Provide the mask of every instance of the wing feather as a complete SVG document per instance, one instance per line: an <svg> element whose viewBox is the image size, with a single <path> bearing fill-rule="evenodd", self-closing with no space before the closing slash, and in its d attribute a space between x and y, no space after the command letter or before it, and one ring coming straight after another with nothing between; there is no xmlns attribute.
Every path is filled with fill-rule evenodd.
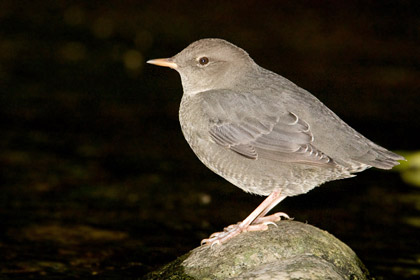
<svg viewBox="0 0 420 280"><path fill-rule="evenodd" d="M332 159L319 150L313 145L314 139L309 124L294 113L284 110L279 106L272 103L270 112L261 109L259 105L264 103L258 96L238 94L233 92L219 91L212 94L209 91L204 98L203 106L205 110L210 116L209 133L214 142L231 150L247 158L254 159L263 158L281 162L297 162L309 164L324 165L333 163ZM241 106L234 106L238 104Z"/></svg>

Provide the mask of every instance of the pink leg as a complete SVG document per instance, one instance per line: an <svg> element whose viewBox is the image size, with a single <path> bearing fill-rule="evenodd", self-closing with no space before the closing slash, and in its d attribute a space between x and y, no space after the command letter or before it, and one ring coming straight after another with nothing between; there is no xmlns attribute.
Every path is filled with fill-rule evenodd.
<svg viewBox="0 0 420 280"><path fill-rule="evenodd" d="M286 197L280 196L279 196L267 207L264 210L252 223L253 224L258 224L263 223L279 221L283 216L286 219L291 219L286 213L282 212L278 212L268 216L265 215L280 202Z"/></svg>
<svg viewBox="0 0 420 280"><path fill-rule="evenodd" d="M253 231L262 231L268 229L268 224L273 224L273 222L278 221L283 217L288 218L290 217L284 213L276 213L269 216L264 216L282 200L286 197L281 195L280 191L274 191L243 221L234 225L231 225L225 228L223 232L218 232L214 233L207 239L203 239L201 242L202 245L208 245L212 246L216 244L220 244L238 235L242 232Z"/></svg>

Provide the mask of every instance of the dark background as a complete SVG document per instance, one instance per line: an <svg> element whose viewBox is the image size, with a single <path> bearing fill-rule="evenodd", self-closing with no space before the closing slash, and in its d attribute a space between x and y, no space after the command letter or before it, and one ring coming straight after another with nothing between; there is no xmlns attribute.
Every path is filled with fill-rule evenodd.
<svg viewBox="0 0 420 280"><path fill-rule="evenodd" d="M147 59L172 56L197 39L209 37L223 38L247 50L257 63L286 77L314 94L348 123L369 138L392 150L408 152L419 148L420 62L420 6L416 1L160 1L15 1L0 1L0 274L0 278L44 278L48 279L95 278L136 279L196 247L209 234L246 217L264 198L245 193L213 174L196 159L182 135L177 118L177 112L182 92L179 76L175 71L144 64ZM416 279L420 274L419 254L420 192L416 187L403 183L399 173L369 170L352 179L332 182L301 196L286 199L276 209L328 231L349 245L358 255L377 279Z"/></svg>

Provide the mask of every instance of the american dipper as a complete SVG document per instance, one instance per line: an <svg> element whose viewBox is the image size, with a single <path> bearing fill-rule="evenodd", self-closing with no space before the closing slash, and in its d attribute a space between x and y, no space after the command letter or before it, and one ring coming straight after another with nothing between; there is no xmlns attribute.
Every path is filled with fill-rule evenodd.
<svg viewBox="0 0 420 280"><path fill-rule="evenodd" d="M286 197L303 194L325 182L338 179L353 177L355 173L371 167L390 169L404 158L374 143L353 129L310 93L283 77L257 65L244 50L222 39L203 39L193 43L176 55L170 58L148 60L148 63L172 68L179 72L182 81L183 93L179 111L180 124L185 138L198 158L210 169L244 191L268 197L243 221L227 227L221 232L214 233L207 239L202 240L202 244L212 245L223 243L242 232L266 230L269 224L288 216L284 213L266 214Z"/></svg>

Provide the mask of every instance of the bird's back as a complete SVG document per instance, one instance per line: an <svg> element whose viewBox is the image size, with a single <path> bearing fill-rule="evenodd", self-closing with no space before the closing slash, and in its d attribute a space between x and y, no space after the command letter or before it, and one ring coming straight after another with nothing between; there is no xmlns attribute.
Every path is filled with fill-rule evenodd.
<svg viewBox="0 0 420 280"><path fill-rule="evenodd" d="M382 169L389 169L398 164L398 160L403 160L403 157L387 150L368 139L351 127L340 118L331 110L309 92L299 87L285 78L270 71L263 69L262 71L266 77L271 77L271 85L269 89L272 94L266 95L271 97L271 102L275 103L280 102L286 106L286 109L298 115L309 124L314 137L313 145L320 150L345 167L351 172L358 172L370 167L374 167Z"/></svg>
<svg viewBox="0 0 420 280"><path fill-rule="evenodd" d="M261 68L260 79L243 85L244 89L240 86L234 90L215 90L188 96L184 94L180 108L180 122L185 137L193 150L203 163L213 171L245 191L265 195L279 188L288 196L301 194L327 181L350 177L353 173L361 171L372 166L377 168L388 169L397 164L403 158L375 144L349 126L315 97L281 76ZM299 139L287 139L289 146L283 149L282 143L278 151L272 150L273 144L266 150L267 143L280 142L297 134ZM290 144L300 144L309 151L296 150L293 154L287 152L294 146ZM289 133L289 127L284 128L284 123L295 123L293 128L302 130ZM308 135L306 146L302 144L302 136ZM234 144L235 137L239 138L239 143ZM313 157L306 160L308 155Z"/></svg>

